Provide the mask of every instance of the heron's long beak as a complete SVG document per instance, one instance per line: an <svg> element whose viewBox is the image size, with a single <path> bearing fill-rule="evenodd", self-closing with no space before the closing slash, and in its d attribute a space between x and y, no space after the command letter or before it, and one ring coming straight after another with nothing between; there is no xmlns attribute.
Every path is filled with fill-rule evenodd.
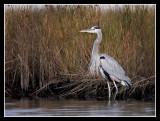
<svg viewBox="0 0 160 121"><path fill-rule="evenodd" d="M91 32L93 30L91 29L88 29L79 31L80 32Z"/></svg>

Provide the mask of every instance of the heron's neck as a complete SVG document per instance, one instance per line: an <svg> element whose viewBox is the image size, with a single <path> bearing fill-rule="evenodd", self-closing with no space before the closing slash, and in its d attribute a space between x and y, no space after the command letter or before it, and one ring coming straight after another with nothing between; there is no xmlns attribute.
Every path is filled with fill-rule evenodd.
<svg viewBox="0 0 160 121"><path fill-rule="evenodd" d="M97 72L98 75L98 69L100 61L99 56L99 51L98 47L102 39L102 33L100 32L101 33L97 33L97 38L94 42L93 46L91 59L90 64L90 71L93 75L95 73L93 72Z"/></svg>
<svg viewBox="0 0 160 121"><path fill-rule="evenodd" d="M98 33L97 34L97 38L94 42L92 52L92 56L97 55L99 55L99 51L98 47L102 39L102 33L100 32Z"/></svg>

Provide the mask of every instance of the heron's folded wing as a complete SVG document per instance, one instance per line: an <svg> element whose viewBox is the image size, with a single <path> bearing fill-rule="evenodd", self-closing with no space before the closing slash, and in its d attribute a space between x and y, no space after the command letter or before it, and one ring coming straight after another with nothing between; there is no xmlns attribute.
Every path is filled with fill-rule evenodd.
<svg viewBox="0 0 160 121"><path fill-rule="evenodd" d="M121 80L128 80L129 79L122 67L121 67L115 59L110 56L105 54L101 54L100 57L104 56L105 58L106 59L101 59L103 69L108 73L113 76Z"/></svg>

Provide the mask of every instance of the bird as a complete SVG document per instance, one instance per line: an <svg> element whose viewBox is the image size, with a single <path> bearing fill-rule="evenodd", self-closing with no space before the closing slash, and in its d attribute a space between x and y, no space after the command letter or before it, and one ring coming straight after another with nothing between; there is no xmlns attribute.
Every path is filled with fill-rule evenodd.
<svg viewBox="0 0 160 121"><path fill-rule="evenodd" d="M102 39L102 33L101 29L97 26L93 26L92 28L83 30L80 30L80 32L95 33L97 34L97 36L96 40L95 40L93 45L91 57L90 61L90 65L89 69L91 74L94 75L96 73L101 75L106 81L108 86L108 93L109 101L111 97L110 82L113 82L114 86L115 86L116 90L114 97L114 101L116 98L116 96L118 92L118 89L116 83L119 83L124 86L128 89L131 89L132 85L131 80L126 74L124 70L116 60L112 57L108 55L103 53L99 53L99 49L98 48L100 43Z"/></svg>

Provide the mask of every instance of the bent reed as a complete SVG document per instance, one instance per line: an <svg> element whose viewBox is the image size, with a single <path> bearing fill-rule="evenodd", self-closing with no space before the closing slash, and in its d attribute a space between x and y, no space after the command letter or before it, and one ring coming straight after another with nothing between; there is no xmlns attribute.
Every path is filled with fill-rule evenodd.
<svg viewBox="0 0 160 121"><path fill-rule="evenodd" d="M115 7L114 9L102 10L100 6L96 5L47 5L41 8L38 8L32 5L24 6L19 5L15 7L11 6L8 6L5 11L5 96L20 97L26 96L33 97L37 96L40 97L67 98L87 98L108 99L108 91L106 81L99 76L100 75L91 76L88 70L91 54L93 42L97 35L89 34L80 34L79 31L86 28L89 28L96 25L100 27L103 33L102 41L99 48L101 53L105 53L115 58L124 69L129 77L131 78L133 86L130 91L118 84L119 92L116 99L134 99L154 101L155 99L155 6L150 7L142 5L128 5L121 7ZM111 90L115 91L114 86L111 84Z"/></svg>

